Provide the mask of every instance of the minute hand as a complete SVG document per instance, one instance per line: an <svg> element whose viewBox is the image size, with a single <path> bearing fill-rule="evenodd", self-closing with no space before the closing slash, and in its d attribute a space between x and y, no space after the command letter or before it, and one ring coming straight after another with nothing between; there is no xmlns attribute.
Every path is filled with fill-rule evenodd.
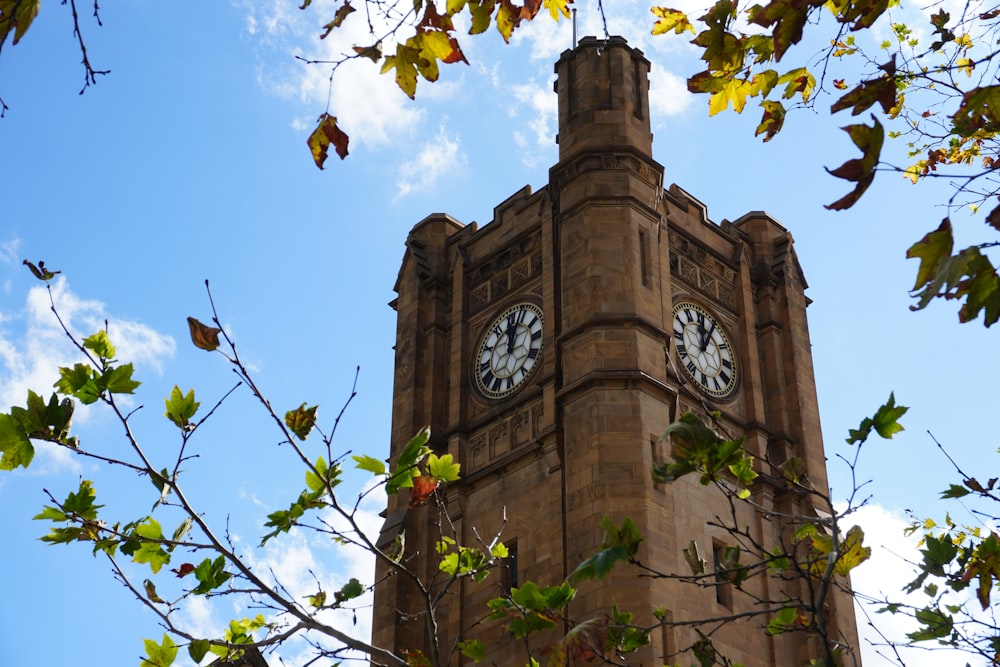
<svg viewBox="0 0 1000 667"><path fill-rule="evenodd" d="M713 320L710 327L704 334L701 347L702 351L705 351L708 344L711 339L713 333L715 328L715 323Z"/></svg>

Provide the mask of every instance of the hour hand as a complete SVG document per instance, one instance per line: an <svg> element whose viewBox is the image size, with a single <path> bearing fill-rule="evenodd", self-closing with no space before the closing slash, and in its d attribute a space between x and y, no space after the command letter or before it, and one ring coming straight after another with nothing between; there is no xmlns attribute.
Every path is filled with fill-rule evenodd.
<svg viewBox="0 0 1000 667"><path fill-rule="evenodd" d="M513 351L515 343L516 325L512 314L508 319L508 325L506 330L507 338L507 353L509 354Z"/></svg>

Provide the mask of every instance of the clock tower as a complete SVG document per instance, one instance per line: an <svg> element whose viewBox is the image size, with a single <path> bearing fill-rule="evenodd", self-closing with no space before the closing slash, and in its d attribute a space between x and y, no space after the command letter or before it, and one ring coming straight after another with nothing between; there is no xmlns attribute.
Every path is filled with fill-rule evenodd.
<svg viewBox="0 0 1000 667"><path fill-rule="evenodd" d="M742 435L762 474L752 490L755 503L774 513L746 511L735 518L761 543L773 543L790 528L777 517L809 511L770 480L764 467L798 456L815 488L826 491L827 483L806 316L805 280L788 231L764 212L754 210L735 221L711 222L705 205L674 184L664 188L663 167L653 159L648 90L649 61L620 37L584 39L556 62L559 160L538 192L527 186L496 206L488 225L464 224L444 214L431 214L411 230L396 285L397 327L391 458L425 425L431 426L431 447L461 463L462 481L449 485L446 517L425 508L407 509L406 497L391 497L379 543L385 548L404 533L406 564L429 582L438 568L435 547L442 521L454 526L460 544L477 544L499 533L511 550L504 576L455 585L440 602L436 634L445 649L460 639L482 639L492 663L507 667L525 663L523 650L496 623L476 624L502 588L528 580L544 585L558 584L601 546L601 518L631 519L644 534L638 559L661 572L690 572L682 552L693 540L708 560L732 538L711 524L730 510L719 492L686 478L669 485L654 483L652 469L669 458L660 436L682 413L717 414L721 428ZM616 604L636 614L636 624L654 625L653 608L676 620L739 615L750 602L669 579L640 577L620 566L606 581L583 583L568 612L572 618L588 618ZM411 580L376 572L373 640L379 646L428 652L432 634ZM716 646L730 658L747 666L807 664L811 647L803 634L768 635L757 622L727 624L712 636ZM650 645L629 656L628 665L672 665L697 638L692 630L666 627L653 633ZM828 604L832 633L848 646L858 646L850 598L833 596ZM447 664L473 664L455 652Z"/></svg>

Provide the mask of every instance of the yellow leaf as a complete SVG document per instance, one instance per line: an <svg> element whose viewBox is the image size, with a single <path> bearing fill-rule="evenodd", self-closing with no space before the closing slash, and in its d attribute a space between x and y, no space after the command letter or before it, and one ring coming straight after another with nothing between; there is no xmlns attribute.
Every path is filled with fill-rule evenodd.
<svg viewBox="0 0 1000 667"><path fill-rule="evenodd" d="M808 102L815 87L816 83L815 79L811 73L804 67L800 67L789 71L779 78L778 83L782 83L786 84L786 88L782 98L788 99L793 97L797 93L801 94L802 102Z"/></svg>
<svg viewBox="0 0 1000 667"><path fill-rule="evenodd" d="M343 160L348 154L349 137L337 125L337 118L325 113L319 117L317 126L310 136L307 141L317 167L322 169L328 154L329 147L333 145L339 157Z"/></svg>
<svg viewBox="0 0 1000 667"><path fill-rule="evenodd" d="M971 77L975 65L971 59L967 58L959 58L955 63L959 70L963 72L967 75Z"/></svg>
<svg viewBox="0 0 1000 667"><path fill-rule="evenodd" d="M672 30L676 34L682 34L685 30L695 34L695 29L684 12L670 8L653 6L650 11L659 18L655 23L651 33L654 35L664 34Z"/></svg>
<svg viewBox="0 0 1000 667"><path fill-rule="evenodd" d="M956 38L955 42L958 47L964 49L970 49L973 45L973 41L968 33L963 33L962 35Z"/></svg>
<svg viewBox="0 0 1000 667"><path fill-rule="evenodd" d="M395 80L400 89L410 98L414 100L417 81L417 70L416 63L419 58L419 52L412 47L402 44L397 44L396 56L386 56L381 70L383 74L393 69L396 70Z"/></svg>
<svg viewBox="0 0 1000 667"><path fill-rule="evenodd" d="M543 0L543 6L548 9L552 19L558 22L559 20L560 14L565 18L570 18L571 14L568 4L572 1L570 0Z"/></svg>
<svg viewBox="0 0 1000 667"><path fill-rule="evenodd" d="M745 81L737 79L726 80L721 89L710 96L709 105L709 110L710 116L714 115L726 109L731 102L734 112L741 113L746 103L747 96L753 92L753 85Z"/></svg>
<svg viewBox="0 0 1000 667"><path fill-rule="evenodd" d="M440 60L445 60L451 56L453 48L450 38L446 32L436 31L427 31L423 33L423 54L430 54L434 57Z"/></svg>
<svg viewBox="0 0 1000 667"><path fill-rule="evenodd" d="M922 160L908 167L904 171L904 177L911 181L912 183L916 184L926 167L926 161Z"/></svg>
<svg viewBox="0 0 1000 667"><path fill-rule="evenodd" d="M16 45L26 32L37 15L41 0L22 0L18 2L0 2L0 48L13 30L14 37L12 43Z"/></svg>
<svg viewBox="0 0 1000 667"><path fill-rule="evenodd" d="M512 15L509 3L503 3L497 11L495 20L497 29L500 33L506 43L509 43L510 38L516 26L516 18Z"/></svg>

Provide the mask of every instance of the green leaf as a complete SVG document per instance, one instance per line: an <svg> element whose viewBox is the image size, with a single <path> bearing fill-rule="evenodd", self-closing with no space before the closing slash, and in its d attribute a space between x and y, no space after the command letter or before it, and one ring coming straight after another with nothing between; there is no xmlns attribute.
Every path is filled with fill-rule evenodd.
<svg viewBox="0 0 1000 667"><path fill-rule="evenodd" d="M483 662L487 660L485 646L481 640L468 640L466 641L461 641L457 644L461 654L471 659L475 662Z"/></svg>
<svg viewBox="0 0 1000 667"><path fill-rule="evenodd" d="M127 363L120 366L109 368L101 377L98 382L98 386L106 388L111 394L132 394L141 383L132 379L134 369L132 363Z"/></svg>
<svg viewBox="0 0 1000 667"><path fill-rule="evenodd" d="M361 470L365 470L376 475L383 475L387 473L387 466L383 461L367 455L352 455L352 459L357 463L356 467Z"/></svg>
<svg viewBox="0 0 1000 667"><path fill-rule="evenodd" d="M286 412L284 419L286 426L302 441L306 440L310 432L315 425L318 406L306 407L306 403L302 403L300 407Z"/></svg>
<svg viewBox="0 0 1000 667"><path fill-rule="evenodd" d="M18 421L9 414L0 413L0 470L13 470L19 466L26 468L30 465L34 455L34 450L27 433Z"/></svg>
<svg viewBox="0 0 1000 667"><path fill-rule="evenodd" d="M199 585L192 590L192 593L198 595L204 595L221 586L233 576L225 571L226 563L225 557L220 555L214 560L207 558L197 565L193 571L199 583Z"/></svg>
<svg viewBox="0 0 1000 667"><path fill-rule="evenodd" d="M460 464L454 463L452 454L445 454L440 457L432 453L427 457L427 467L429 475L434 478L443 482L452 482L457 481L460 477Z"/></svg>
<svg viewBox="0 0 1000 667"><path fill-rule="evenodd" d="M921 629L907 634L907 637L913 641L924 641L936 639L941 639L950 635L954 626L952 617L937 609L929 607L915 611L915 618L922 625Z"/></svg>
<svg viewBox="0 0 1000 667"><path fill-rule="evenodd" d="M362 583L356 578L351 578L340 590L335 593L335 599L338 604L351 599L354 599L363 595L365 589Z"/></svg>
<svg viewBox="0 0 1000 667"><path fill-rule="evenodd" d="M275 528L270 532L265 534L261 541L260 546L264 546L270 539L281 533L287 532L294 526L307 510L324 507L326 503L320 499L322 492L318 491L309 492L304 490L296 501L291 504L288 510L280 510L269 514L264 526Z"/></svg>
<svg viewBox="0 0 1000 667"><path fill-rule="evenodd" d="M200 402L196 401L194 391L192 388L184 395L176 384L171 391L170 397L164 399L165 405L165 416L176 425L183 430L187 429L190 425L190 420L197 411L200 406Z"/></svg>
<svg viewBox="0 0 1000 667"><path fill-rule="evenodd" d="M139 545L132 556L133 563L148 563L154 574L158 572L162 566L170 562L170 555L164 548L162 543L164 539L160 525L153 517L147 517L146 521L135 526L135 537L139 538Z"/></svg>
<svg viewBox="0 0 1000 667"><path fill-rule="evenodd" d="M73 396L86 405L92 404L98 400L103 390L97 383L95 371L88 365L78 363L71 368L60 367L60 378L54 385L60 393Z"/></svg>
<svg viewBox="0 0 1000 667"><path fill-rule="evenodd" d="M940 496L942 499L949 498L961 498L971 493L970 490L959 485L951 484L948 489L942 492Z"/></svg>
<svg viewBox="0 0 1000 667"><path fill-rule="evenodd" d="M200 639L192 640L188 648L188 653L192 661L198 664L208 652L210 645L209 640Z"/></svg>
<svg viewBox="0 0 1000 667"><path fill-rule="evenodd" d="M786 630L796 622L798 618L798 613L796 609L792 607L786 607L779 611L768 623L767 630L769 634L774 635L780 634Z"/></svg>
<svg viewBox="0 0 1000 667"><path fill-rule="evenodd" d="M306 470L305 479L307 487L311 492L318 493L322 492L326 489L326 484L325 480L328 473L328 465L324 457L320 456L314 464L315 471L308 469Z"/></svg>
<svg viewBox="0 0 1000 667"><path fill-rule="evenodd" d="M144 640L145 650L148 657L143 658L140 663L140 667L169 667L174 661L178 652L178 648L172 639L165 633L162 641L159 645L153 640L148 639Z"/></svg>
<svg viewBox="0 0 1000 667"><path fill-rule="evenodd" d="M586 580L595 579L604 580L618 562L628 561L628 552L623 546L617 546L602 550L585 560L575 569L570 578L575 583Z"/></svg>
<svg viewBox="0 0 1000 667"><path fill-rule="evenodd" d="M881 438L890 439L897 433L905 429L898 421L910 408L895 405L894 393L890 393L888 401L879 408L873 417L863 419L858 428L849 430L849 436L846 441L849 444L864 443L873 429Z"/></svg>
<svg viewBox="0 0 1000 667"><path fill-rule="evenodd" d="M96 333L84 339L82 342L84 348L91 351L101 360L109 360L115 357L116 351L108 336L107 331L101 330Z"/></svg>
<svg viewBox="0 0 1000 667"><path fill-rule="evenodd" d="M426 445L430 436L430 427L423 427L408 443L399 454L395 466L386 482L385 492L390 495L396 494L402 488L408 488L413 486L413 479L421 474L418 468L418 463L429 454L430 450Z"/></svg>

